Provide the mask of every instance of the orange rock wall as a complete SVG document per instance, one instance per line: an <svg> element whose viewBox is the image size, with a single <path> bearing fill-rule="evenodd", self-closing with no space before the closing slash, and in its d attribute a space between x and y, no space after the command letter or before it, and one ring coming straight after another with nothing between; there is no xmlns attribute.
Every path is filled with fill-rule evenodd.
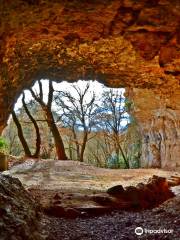
<svg viewBox="0 0 180 240"><path fill-rule="evenodd" d="M143 122L139 114L135 113L142 129L142 134L148 133L151 145L143 144L144 152L149 152L149 166L154 156L158 157L159 140L155 140L159 130L165 127L169 137L160 141L176 141L177 137L171 133L168 127L171 121L172 127L177 126L178 118L179 98L176 99L180 90L180 28L179 24L180 16L180 0L109 0L105 1L97 0L88 1L80 0L61 0L57 1L43 0L1 0L0 7L0 132L2 132L15 102L22 90L32 85L35 80L42 78L47 78L58 81L66 80L70 82L80 79L96 79L108 86L136 88L134 92L136 97L133 98L134 104L139 106L139 110L145 115ZM167 142L162 148L164 159L172 159ZM175 109L168 110L165 106L167 99L175 102ZM142 110L151 102L154 107L146 112ZM149 92L151 88L153 93L149 95ZM161 117L156 117L158 111ZM174 97L169 98L170 92ZM172 150L180 148L174 146Z"/></svg>

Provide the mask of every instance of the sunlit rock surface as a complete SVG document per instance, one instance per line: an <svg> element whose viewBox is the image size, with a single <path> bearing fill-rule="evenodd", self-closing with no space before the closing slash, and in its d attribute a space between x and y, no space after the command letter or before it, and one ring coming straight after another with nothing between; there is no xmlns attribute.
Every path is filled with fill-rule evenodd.
<svg viewBox="0 0 180 240"><path fill-rule="evenodd" d="M180 91L178 90L172 93L171 94L171 90L167 95L161 94L157 94L158 90L154 91L152 90L128 89L126 95L127 93L129 97L134 103L132 108L132 112L136 119L137 119L142 136L142 152L141 161L142 167L153 167L172 168L176 169L180 167L180 123Z"/></svg>
<svg viewBox="0 0 180 240"><path fill-rule="evenodd" d="M79 79L96 79L108 86L117 87L126 87L142 89L156 89L155 94L150 97L161 98L162 104L170 92L177 109L179 108L179 101L175 97L180 90L179 82L180 62L179 58L180 40L179 30L180 4L179 0L160 0L154 1L142 0L138 1L134 0L82 1L68 1L18 0L10 1L2 0L0 8L0 133L4 128L15 101L23 89L32 85L33 81L40 78L47 78L58 81L65 80L70 82ZM174 131L167 128L167 139L162 136L161 149L158 148L159 140L155 136L162 132L163 124L160 119L166 118L165 128L169 120L172 126L176 125L177 132L178 112L173 112L173 121L168 112L156 106L154 112L159 108L160 120L151 110L147 121L140 121L144 142L148 134L149 144L143 144L143 155L148 166L160 166L160 161L162 166L171 166L171 161L178 162L177 156L179 149L178 134L168 132ZM150 107L150 102L139 105L139 110ZM137 102L142 101L140 96ZM173 158L171 151L174 151ZM160 156L161 160L156 160Z"/></svg>

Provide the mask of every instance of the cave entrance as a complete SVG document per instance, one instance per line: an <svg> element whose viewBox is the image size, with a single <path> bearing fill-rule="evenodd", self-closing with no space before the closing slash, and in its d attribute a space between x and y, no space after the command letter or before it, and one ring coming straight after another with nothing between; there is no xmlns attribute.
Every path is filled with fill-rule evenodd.
<svg viewBox="0 0 180 240"><path fill-rule="evenodd" d="M141 142L138 126L133 116L129 114L132 106L132 102L124 96L125 89L121 88L109 88L96 81L84 81L80 80L73 83L63 82L59 83L48 80L39 80L30 88L24 91L18 99L8 123L8 125L3 134L9 144L9 151L10 155L30 158L53 159L65 160L68 159L86 163L97 167L110 168L140 168Z"/></svg>
<svg viewBox="0 0 180 240"><path fill-rule="evenodd" d="M50 80L41 79L35 82L33 86L22 93L14 107L13 113L8 122L8 125L3 134L8 140L11 152L9 157L10 167L8 173L20 179L23 184L33 196L39 199L45 212L49 215L68 218L83 217L83 212L87 215L96 215L108 212L117 209L137 210L147 208L151 208L173 196L173 194L169 189L166 179L158 176L168 176L169 173L156 169L140 169L140 165L141 143L139 137L138 127L132 115L130 114L133 103L125 97L125 89L121 88L108 88L96 81L84 81L80 80L72 83L64 82L57 83ZM152 194L152 198L153 200L149 202L148 194ZM157 190L159 194L152 193ZM158 175L151 178L153 174Z"/></svg>

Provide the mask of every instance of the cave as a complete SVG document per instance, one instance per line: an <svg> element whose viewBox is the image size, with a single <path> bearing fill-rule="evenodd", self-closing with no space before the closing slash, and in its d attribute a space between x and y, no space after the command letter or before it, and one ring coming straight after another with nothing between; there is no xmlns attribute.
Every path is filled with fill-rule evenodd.
<svg viewBox="0 0 180 240"><path fill-rule="evenodd" d="M65 80L70 82L80 79L96 79L107 86L116 87L125 87L127 95L134 102L134 115L140 124L143 143L143 158L146 159L145 167L178 167L180 150L179 115L179 102L180 96L179 87L179 26L177 20L179 16L179 1L153 1L152 5L145 0L140 2L132 1L109 1L105 3L101 1L94 2L74 1L57 2L53 4L49 1L16 1L10 2L2 1L1 7L0 50L1 55L0 84L0 94L1 98L0 105L0 132L4 128L13 106L21 91L31 85L34 79L43 78L53 79L61 81Z"/></svg>
<svg viewBox="0 0 180 240"><path fill-rule="evenodd" d="M120 0L94 1L74 0L70 1L28 0L18 0L10 1L2 0L0 10L0 134L7 125L7 121L16 101L23 90L30 87L38 79L48 79L59 82L63 81L74 82L80 79L98 81L106 86L126 89L126 95L133 103L133 115L139 124L142 141L142 168L160 168L170 170L179 170L180 164L180 62L180 29L179 25L180 13L180 4L178 0L157 0L153 1L143 0Z"/></svg>

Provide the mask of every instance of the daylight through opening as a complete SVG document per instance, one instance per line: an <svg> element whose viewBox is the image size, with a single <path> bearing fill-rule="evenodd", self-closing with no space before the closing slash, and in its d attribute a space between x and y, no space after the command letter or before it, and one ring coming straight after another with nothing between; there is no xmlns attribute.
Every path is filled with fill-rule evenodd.
<svg viewBox="0 0 180 240"><path fill-rule="evenodd" d="M86 81L80 80L73 83L69 83L65 81L58 83L47 80L39 80L29 89L24 91L19 98L12 113L12 117L9 118L8 125L3 134L8 143L9 153L14 156L48 159L71 160L87 163L98 167L111 168L140 168L141 145L139 132L137 124L131 113L132 102L124 96L125 89L121 88L109 88L96 81Z"/></svg>

